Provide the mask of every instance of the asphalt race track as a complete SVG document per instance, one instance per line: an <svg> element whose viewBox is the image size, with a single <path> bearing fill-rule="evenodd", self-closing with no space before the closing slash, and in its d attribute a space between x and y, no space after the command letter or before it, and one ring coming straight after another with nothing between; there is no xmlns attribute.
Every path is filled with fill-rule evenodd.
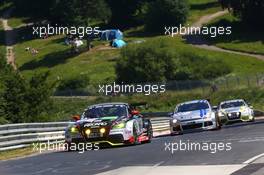
<svg viewBox="0 0 264 175"><path fill-rule="evenodd" d="M41 154L35 156L0 162L0 174L3 175L63 175L85 175L101 173L106 174L133 174L137 173L142 174L168 174L175 171L181 172L187 172L206 175L222 175L237 171L234 175L249 175L254 171L258 170L263 173L258 175L264 175L264 166L263 161L251 167L244 162L255 156L264 153L264 121L258 121L254 123L247 123L225 126L222 130L216 131L192 132L177 136L167 136L155 138L152 143L133 146L110 148L94 151L87 151L82 154L77 152L60 152ZM165 150L165 143L180 143L180 141L185 143L189 142L210 143L231 143L232 150L226 151L218 151L214 154L209 151L185 151L175 150L173 154L170 150Z"/></svg>

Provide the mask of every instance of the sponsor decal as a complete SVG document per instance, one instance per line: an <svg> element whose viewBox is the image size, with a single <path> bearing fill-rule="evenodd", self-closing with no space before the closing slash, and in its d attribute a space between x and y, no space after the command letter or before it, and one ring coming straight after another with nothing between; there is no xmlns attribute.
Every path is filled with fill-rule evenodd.
<svg viewBox="0 0 264 175"><path fill-rule="evenodd" d="M87 123L83 126L85 127L98 126L105 126L109 123L105 122L102 122L98 123Z"/></svg>

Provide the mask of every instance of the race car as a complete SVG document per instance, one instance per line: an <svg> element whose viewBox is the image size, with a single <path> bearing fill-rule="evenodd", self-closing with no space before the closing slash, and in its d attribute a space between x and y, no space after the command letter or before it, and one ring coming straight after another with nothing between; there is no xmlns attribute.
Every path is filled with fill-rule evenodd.
<svg viewBox="0 0 264 175"><path fill-rule="evenodd" d="M221 129L221 124L218 118L208 100L192 100L194 101L190 101L178 104L175 109L172 119L171 118L172 122L170 123L175 123L179 122L181 126L183 131L185 130L192 129L199 129L210 130Z"/></svg>
<svg viewBox="0 0 264 175"><path fill-rule="evenodd" d="M218 115L222 123L228 124L229 123L243 121L253 121L255 120L254 115L253 107L248 105L243 99L236 99L234 100L224 101L219 104L218 109Z"/></svg>
<svg viewBox="0 0 264 175"><path fill-rule="evenodd" d="M129 144L137 144L145 142L151 142L152 136L153 135L151 122L142 115L136 110L135 105L130 105L126 103L103 103L94 105L88 107L81 116L74 117L76 121L68 126L65 131L65 143L67 144L66 148L71 148L70 144L74 143L77 144L81 142L90 143L102 144L110 146L115 146Z"/></svg>

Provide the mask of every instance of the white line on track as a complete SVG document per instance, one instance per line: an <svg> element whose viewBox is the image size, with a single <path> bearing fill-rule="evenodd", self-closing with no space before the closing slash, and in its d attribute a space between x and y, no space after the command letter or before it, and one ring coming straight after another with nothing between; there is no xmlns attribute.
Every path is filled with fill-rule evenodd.
<svg viewBox="0 0 264 175"><path fill-rule="evenodd" d="M245 164L249 164L253 162L259 158L263 156L264 156L264 153L257 155L251 158L244 162L242 163Z"/></svg>

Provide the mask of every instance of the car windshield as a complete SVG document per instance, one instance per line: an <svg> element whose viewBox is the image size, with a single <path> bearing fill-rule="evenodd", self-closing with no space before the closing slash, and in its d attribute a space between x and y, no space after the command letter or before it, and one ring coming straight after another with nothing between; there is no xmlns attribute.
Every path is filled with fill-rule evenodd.
<svg viewBox="0 0 264 175"><path fill-rule="evenodd" d="M199 103L195 103L183 104L179 106L178 107L178 108L176 112L181 112L194 111L204 109L208 109L209 107L209 105L207 103L203 102L197 102Z"/></svg>
<svg viewBox="0 0 264 175"><path fill-rule="evenodd" d="M222 109L236 107L244 106L246 104L242 101L236 101L234 102L227 102L220 105L220 106Z"/></svg>
<svg viewBox="0 0 264 175"><path fill-rule="evenodd" d="M105 105L103 106L96 106L85 111L82 117L83 118L98 118L114 116L120 117L122 116L126 116L128 115L127 108L125 105Z"/></svg>

